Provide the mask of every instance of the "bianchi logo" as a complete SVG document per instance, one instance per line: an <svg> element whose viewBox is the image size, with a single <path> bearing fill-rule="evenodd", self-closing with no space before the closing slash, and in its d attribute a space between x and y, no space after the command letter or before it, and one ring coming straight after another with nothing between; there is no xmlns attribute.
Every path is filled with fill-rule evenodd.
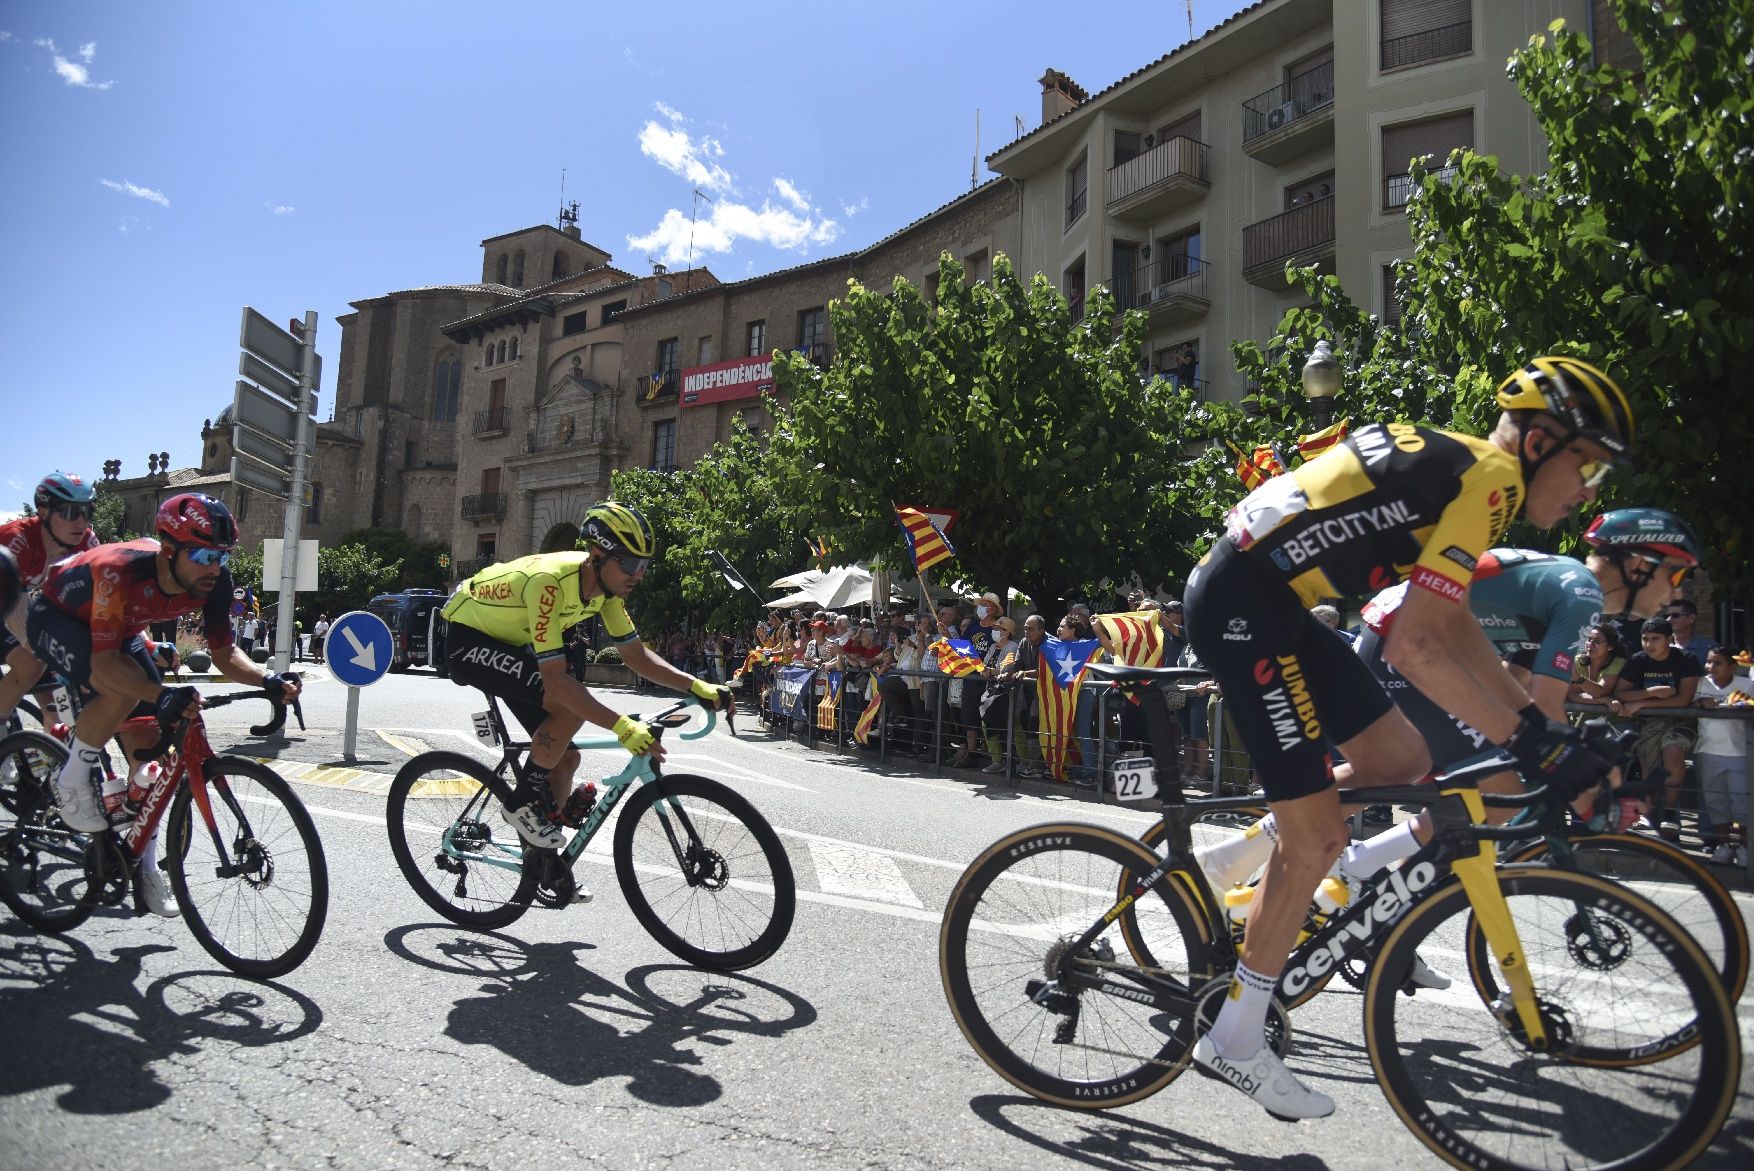
<svg viewBox="0 0 1754 1171"><path fill-rule="evenodd" d="M1226 631L1222 636L1223 641L1252 641L1252 635L1248 630L1248 621L1244 618L1236 617L1229 620Z"/></svg>

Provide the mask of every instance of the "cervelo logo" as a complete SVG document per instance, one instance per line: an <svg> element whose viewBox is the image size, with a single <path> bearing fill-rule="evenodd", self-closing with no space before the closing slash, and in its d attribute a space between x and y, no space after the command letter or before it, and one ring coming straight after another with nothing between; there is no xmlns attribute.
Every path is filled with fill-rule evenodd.
<svg viewBox="0 0 1754 1171"><path fill-rule="evenodd" d="M1300 736L1308 740L1320 740L1322 733L1301 667L1294 654L1276 657L1282 683L1263 694L1263 701L1281 751L1298 746ZM1267 662L1263 660L1256 666L1256 680L1261 681L1262 667ZM1273 673L1269 667L1269 681Z"/></svg>
<svg viewBox="0 0 1754 1171"><path fill-rule="evenodd" d="M1463 600L1465 593L1464 587L1437 573L1426 567L1421 566L1415 571L1410 580L1415 585L1435 593L1442 597L1458 603Z"/></svg>
<svg viewBox="0 0 1754 1171"><path fill-rule="evenodd" d="M1416 895L1432 885L1438 875L1438 868L1428 860L1391 870L1376 897L1358 913L1358 917L1344 922L1326 944L1295 966L1288 968L1280 982L1280 987L1285 996L1297 996L1336 967L1345 957L1351 943L1365 940L1390 923L1411 903Z"/></svg>
<svg viewBox="0 0 1754 1171"><path fill-rule="evenodd" d="M484 646L471 647L461 657L461 661L482 666L498 673L511 675L522 681L523 663L519 655L510 652L496 651Z"/></svg>
<svg viewBox="0 0 1754 1171"><path fill-rule="evenodd" d="M531 639L537 646L546 640L549 625L553 614L554 606L558 593L558 586L553 584L544 585L538 601L537 618Z"/></svg>

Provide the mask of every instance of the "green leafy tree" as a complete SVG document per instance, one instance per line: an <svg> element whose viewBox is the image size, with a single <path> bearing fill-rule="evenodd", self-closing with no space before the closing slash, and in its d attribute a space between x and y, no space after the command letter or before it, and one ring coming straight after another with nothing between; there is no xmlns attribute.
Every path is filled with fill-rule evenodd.
<svg viewBox="0 0 1754 1171"><path fill-rule="evenodd" d="M406 589L445 589L449 579L448 571L439 568L438 556L449 549L444 542L420 542L401 530L385 528L367 528L346 533L338 544L361 546L386 564L397 563L401 566L400 587Z"/></svg>
<svg viewBox="0 0 1754 1171"><path fill-rule="evenodd" d="M125 529L126 515L126 501L122 496L99 484L94 493L94 509L92 527L101 542L108 543L128 539Z"/></svg>
<svg viewBox="0 0 1754 1171"><path fill-rule="evenodd" d="M300 608L307 616L325 612L332 618L346 612L364 608L373 596L398 589L402 572L400 562L387 562L361 544L343 544L334 546L320 546L318 556L319 587ZM315 619L306 616L307 627Z"/></svg>
<svg viewBox="0 0 1754 1171"><path fill-rule="evenodd" d="M778 421L789 437L799 501L836 548L881 558L905 571L908 564L891 506L903 502L958 509L956 575L989 588L1017 587L1044 607L1136 570L1149 582L1184 575L1216 520L1211 489L1229 458L1216 444L1237 411L1226 403L1203 406L1165 380L1141 378L1139 357L1146 329L1142 313L1118 318L1107 290L1094 290L1080 319L1043 275L1021 281L1007 256L995 256L992 281L969 284L955 259L941 257L936 301L928 303L913 284L898 278L886 294L850 281L847 296L829 306L837 357L825 372L798 355L776 355L776 386L790 398Z"/></svg>

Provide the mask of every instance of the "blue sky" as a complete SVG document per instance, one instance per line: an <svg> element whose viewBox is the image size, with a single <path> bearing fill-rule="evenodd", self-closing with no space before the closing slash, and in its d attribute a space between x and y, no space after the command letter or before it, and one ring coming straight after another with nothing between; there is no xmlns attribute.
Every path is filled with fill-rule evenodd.
<svg viewBox="0 0 1754 1171"><path fill-rule="evenodd" d="M695 234L696 262L731 280L862 247L968 189L978 107L983 155L1039 122L1041 73L1058 67L1093 93L1187 40L1185 3L1117 1L1104 6L1102 27L1062 3L713 4L616 5L307 0L306 4L81 2L0 2L0 106L9 180L0 188L0 244L9 260L0 300L0 348L7 356L6 425L0 431L0 509L12 508L54 466L96 478L105 459L122 458L124 475L144 474L148 452L168 449L175 467L197 461L200 423L232 399L240 306L249 303L279 322L315 308L326 370L319 417L329 417L340 332L333 319L353 301L407 287L478 279L481 238L554 219L562 194L579 202L582 233L632 272L682 260L695 186L711 195ZM1236 12L1242 0L1194 0L1197 35Z"/></svg>

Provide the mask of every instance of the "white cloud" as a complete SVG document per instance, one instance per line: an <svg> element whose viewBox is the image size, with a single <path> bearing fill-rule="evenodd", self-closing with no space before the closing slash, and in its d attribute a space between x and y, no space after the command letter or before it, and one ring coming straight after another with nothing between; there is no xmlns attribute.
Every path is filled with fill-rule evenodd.
<svg viewBox="0 0 1754 1171"><path fill-rule="evenodd" d="M0 43L6 43L13 39L11 32L4 30L0 30Z"/></svg>
<svg viewBox="0 0 1754 1171"><path fill-rule="evenodd" d="M292 214L296 212L296 207L289 205L273 205L272 210L273 214L278 216Z"/></svg>
<svg viewBox="0 0 1754 1171"><path fill-rule="evenodd" d="M856 205L842 203L842 209L843 215L847 218L852 218L862 212L868 210L869 204L868 197L861 197L859 201Z"/></svg>
<svg viewBox="0 0 1754 1171"><path fill-rule="evenodd" d="M61 54L52 39L40 38L33 43L49 51L55 71L67 85L98 90L108 90L114 85L114 81L95 82L91 80L89 67L94 60L97 47L95 42L88 42L81 45L78 51L79 62L74 61Z"/></svg>
<svg viewBox="0 0 1754 1171"><path fill-rule="evenodd" d="M686 120L681 113L659 102L655 107L672 124L667 127L648 119L638 135L642 153L670 171L696 186L715 193L734 190L731 173L714 160L723 157L724 149L718 141L710 137L692 138L682 125Z"/></svg>
<svg viewBox="0 0 1754 1171"><path fill-rule="evenodd" d="M832 243L840 233L837 222L777 206L766 200L757 208L732 201L713 203L711 215L691 224L689 217L678 209L670 208L650 234L628 238L630 248L653 255L665 264L680 264L689 261L691 239L695 258L708 254L730 252L739 240L747 240L790 251L804 251L811 246Z"/></svg>
<svg viewBox="0 0 1754 1171"><path fill-rule="evenodd" d="M773 182L774 188L785 201L801 212L809 212L811 205L808 195L799 191L796 186L783 177L776 177Z"/></svg>
<svg viewBox="0 0 1754 1171"><path fill-rule="evenodd" d="M170 201L162 192L126 181L119 182L108 179L100 179L100 184L107 188L169 208L171 206Z"/></svg>

